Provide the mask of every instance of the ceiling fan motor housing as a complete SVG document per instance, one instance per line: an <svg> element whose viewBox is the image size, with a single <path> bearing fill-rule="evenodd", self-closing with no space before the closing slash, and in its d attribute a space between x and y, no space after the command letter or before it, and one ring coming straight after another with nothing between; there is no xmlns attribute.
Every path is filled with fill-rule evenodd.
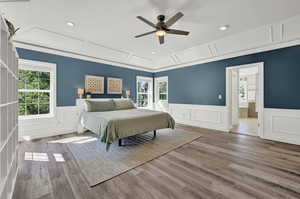
<svg viewBox="0 0 300 199"><path fill-rule="evenodd" d="M158 23L156 25L158 30L167 30L167 27L164 21L165 20L165 16L163 15L158 15L157 20L158 18Z"/></svg>
<svg viewBox="0 0 300 199"><path fill-rule="evenodd" d="M158 15L157 19L159 20L157 21L163 22L165 20L165 16L163 15Z"/></svg>

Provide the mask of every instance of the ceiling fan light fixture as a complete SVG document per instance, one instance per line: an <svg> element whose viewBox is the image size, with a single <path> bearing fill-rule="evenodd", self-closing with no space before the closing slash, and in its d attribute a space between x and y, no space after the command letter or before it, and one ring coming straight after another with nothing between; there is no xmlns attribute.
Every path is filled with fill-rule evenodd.
<svg viewBox="0 0 300 199"><path fill-rule="evenodd" d="M163 30L158 30L155 34L158 36L165 36L166 34L167 33Z"/></svg>

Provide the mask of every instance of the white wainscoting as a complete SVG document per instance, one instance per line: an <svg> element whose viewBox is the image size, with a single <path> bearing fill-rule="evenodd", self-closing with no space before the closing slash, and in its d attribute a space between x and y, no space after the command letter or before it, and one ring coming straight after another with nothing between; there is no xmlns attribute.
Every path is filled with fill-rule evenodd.
<svg viewBox="0 0 300 199"><path fill-rule="evenodd" d="M219 130L224 131L228 131L227 122L227 111L225 106L212 106L200 105L180 104L169 104L169 112L174 118L177 123L189 125L206 128Z"/></svg>
<svg viewBox="0 0 300 199"><path fill-rule="evenodd" d="M79 119L80 109L75 106L68 106L64 107L57 107L56 113L56 117L52 118L46 118L31 120L19 120L19 140L47 137L75 132L76 133ZM224 131L229 132L228 124L227 111L225 106L211 106L201 105L179 104L168 104L168 110L163 110L170 113L174 118L177 123L199 127ZM300 110L274 109L264 108L264 129L262 138L277 141L300 145Z"/></svg>
<svg viewBox="0 0 300 199"><path fill-rule="evenodd" d="M266 139L289 143L296 144L300 145L300 110L275 109L264 108L264 128L263 137Z"/></svg>
<svg viewBox="0 0 300 199"><path fill-rule="evenodd" d="M79 108L75 106L66 106L62 107L57 107L55 117L49 118L30 119L26 120L19 120L19 140L29 140L31 139L47 137L57 135L65 134L77 131L77 127L79 119Z"/></svg>
<svg viewBox="0 0 300 199"><path fill-rule="evenodd" d="M229 130L227 119L227 111L225 106L209 106L199 105L177 104L169 104L169 108L168 112L172 115L177 123L218 130L228 132ZM300 110L284 109L274 109L264 108L264 126L262 138L277 141L294 144L300 145Z"/></svg>

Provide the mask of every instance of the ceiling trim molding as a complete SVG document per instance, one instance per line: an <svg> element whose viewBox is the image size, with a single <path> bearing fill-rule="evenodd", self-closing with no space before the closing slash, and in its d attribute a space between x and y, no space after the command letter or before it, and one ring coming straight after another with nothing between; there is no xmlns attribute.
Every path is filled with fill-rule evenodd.
<svg viewBox="0 0 300 199"><path fill-rule="evenodd" d="M17 48L22 48L30 50L42 52L57 55L69 57L99 63L106 64L114 66L126 68L143 71L149 72L153 72L153 69L146 67L116 61L100 58L83 54L69 51L63 50L58 49L30 43L14 40L13 42Z"/></svg>
<svg viewBox="0 0 300 199"><path fill-rule="evenodd" d="M282 42L278 42L274 44L262 46L256 48L252 48L238 51L237 52L229 53L218 56L216 56L208 58L200 59L194 61L171 65L169 66L159 68L153 71L154 73L159 72L166 71L179 68L188 67L194 65L208 63L210 62L222 60L237 57L247 55L274 50L282 48L290 47L300 45L300 39L295 39L297 40L293 40Z"/></svg>
<svg viewBox="0 0 300 199"><path fill-rule="evenodd" d="M131 69L144 71L149 72L159 72L166 71L174 69L188 67L194 65L207 63L236 57L258 53L268 51L289 47L300 45L300 39L293 40L284 42L278 42L274 44L268 45L261 47L243 50L236 52L225 54L220 56L216 56L205 59L201 59L194 61L177 64L172 65L159 68L152 69L134 65L116 62L115 61L107 60L102 59L77 53L65 51L60 50L31 44L26 43L17 41L14 41L15 46L19 48L29 49L30 50L59 55L79 59L90 61L98 63L108 64L114 66L122 67ZM173 56L170 57L177 61Z"/></svg>
<svg viewBox="0 0 300 199"><path fill-rule="evenodd" d="M17 47L38 51L65 56L116 66L155 73L156 72L164 71L179 68L221 60L241 56L273 50L283 48L300 45L300 28L297 26L300 21L300 15L275 23L266 25L249 30L245 32L238 33L209 43L195 46L181 51L175 52L169 55L170 63L165 63L158 65L145 63L142 61L136 62L135 60L139 58L146 60L146 58L137 56L131 53L127 54L125 60L118 61L107 58L100 58L97 56L91 56L86 53L78 53L71 50L65 50L54 48L43 46L45 45L33 44L28 42L14 41ZM182 54L182 52L187 52Z"/></svg>

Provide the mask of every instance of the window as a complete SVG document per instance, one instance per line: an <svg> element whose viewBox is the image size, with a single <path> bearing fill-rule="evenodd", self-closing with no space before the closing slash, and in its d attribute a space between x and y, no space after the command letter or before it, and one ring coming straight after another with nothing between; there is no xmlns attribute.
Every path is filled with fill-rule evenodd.
<svg viewBox="0 0 300 199"><path fill-rule="evenodd" d="M20 60L19 67L19 117L24 119L28 118L32 118L46 116L50 116L54 115L53 111L55 103L55 95L54 91L55 87L55 74L56 66L53 64L31 61L27 60Z"/></svg>
<svg viewBox="0 0 300 199"><path fill-rule="evenodd" d="M168 101L168 77L160 77L155 79L156 85L156 101Z"/></svg>
<svg viewBox="0 0 300 199"><path fill-rule="evenodd" d="M139 107L143 107L148 108L152 106L152 101L153 79L148 77L139 77L141 76L137 77L137 106Z"/></svg>
<svg viewBox="0 0 300 199"><path fill-rule="evenodd" d="M244 104L250 102L255 102L256 100L256 75L246 75L240 77L239 88L240 86L239 90L240 104Z"/></svg>
<svg viewBox="0 0 300 199"><path fill-rule="evenodd" d="M247 100L248 98L247 94L248 96L247 82L247 78L245 75L244 77L240 77L239 87L240 87L239 89L240 103L246 103L249 101Z"/></svg>

